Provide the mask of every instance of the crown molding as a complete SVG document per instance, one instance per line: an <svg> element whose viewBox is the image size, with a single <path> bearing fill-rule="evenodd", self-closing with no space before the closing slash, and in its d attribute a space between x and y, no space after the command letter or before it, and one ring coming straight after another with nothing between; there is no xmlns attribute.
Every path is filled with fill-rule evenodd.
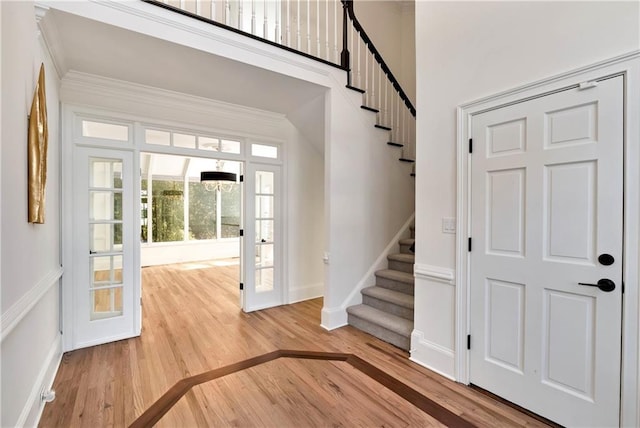
<svg viewBox="0 0 640 428"><path fill-rule="evenodd" d="M67 67L64 54L60 42L60 37L56 26L51 23L50 19L45 19L51 7L41 3L37 3L34 5L35 11L35 16L38 28L38 38L47 52L53 64L58 77L61 78L66 72L68 68Z"/></svg>
<svg viewBox="0 0 640 428"><path fill-rule="evenodd" d="M203 114L214 114L219 118L227 120L236 120L241 117L263 126L278 127L287 120L285 115L230 103L149 86L90 74L71 70L63 78L61 84L61 99L63 103L68 94L77 93L90 94L98 99L104 98L115 99L126 102L173 109L179 109L184 112Z"/></svg>

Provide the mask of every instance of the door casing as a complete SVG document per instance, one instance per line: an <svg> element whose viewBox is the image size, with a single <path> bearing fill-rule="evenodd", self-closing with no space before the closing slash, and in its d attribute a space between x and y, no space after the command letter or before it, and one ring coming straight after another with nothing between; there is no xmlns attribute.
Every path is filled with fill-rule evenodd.
<svg viewBox="0 0 640 428"><path fill-rule="evenodd" d="M637 119L640 115L640 50L626 54L566 73L535 82L461 105L457 108L457 168L456 273L457 283L455 307L455 349L461 352L455 352L455 380L465 384L469 383L469 352L467 348L467 335L469 331L470 311L469 296L470 286L468 240L470 236L470 166L469 141L473 116L491 110L522 102L607 78L619 75L624 78L624 192L623 281L626 287L623 296L623 321L620 426L640 426L640 378L640 356L638 350L640 339L639 317L640 301L638 282L640 278L638 267L640 259L640 249L638 245L640 234L640 180L640 124Z"/></svg>

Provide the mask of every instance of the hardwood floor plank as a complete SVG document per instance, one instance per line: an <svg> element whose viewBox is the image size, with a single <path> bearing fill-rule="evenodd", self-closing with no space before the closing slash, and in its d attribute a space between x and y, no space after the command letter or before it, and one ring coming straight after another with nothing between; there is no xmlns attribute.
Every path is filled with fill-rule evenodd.
<svg viewBox="0 0 640 428"><path fill-rule="evenodd" d="M408 360L408 353L348 326L328 332L320 327L321 298L247 314L239 309L238 265L219 266L205 262L143 268L143 329L141 337L65 353L53 386L57 393L56 401L46 404L40 423L41 427L128 426L181 379L282 349L353 354L476 426L547 426L541 422L465 386L455 383ZM285 418L292 414L288 426L355 426L349 422L379 424L368 419L372 402L365 405L350 405L344 394L360 394L385 403L379 404L381 419L391 426L419 426L423 423L439 425L438 421L419 419L425 414L403 400L396 402L394 393L341 361L333 362L282 358L265 373L256 366L251 374L234 380L224 377L194 388L159 422L158 426L200 426L213 420L224 426L273 426L272 414L286 425ZM233 396L254 390L259 393L257 411L242 412L242 399ZM334 420L320 415L337 405L343 406ZM343 379L351 375L364 377L357 385ZM223 402L213 397L226 397ZM309 373L305 367L315 367Z"/></svg>

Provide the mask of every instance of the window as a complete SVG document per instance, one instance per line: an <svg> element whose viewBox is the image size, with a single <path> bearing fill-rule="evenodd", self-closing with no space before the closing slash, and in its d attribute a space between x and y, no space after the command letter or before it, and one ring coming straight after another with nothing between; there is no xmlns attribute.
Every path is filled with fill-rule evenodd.
<svg viewBox="0 0 640 428"><path fill-rule="evenodd" d="M240 162L164 154L142 153L140 162L142 176L140 192L140 203L141 223L140 238L143 243L177 242L222 239L239 237L241 209L241 192L240 183L225 181L200 183L200 175L202 171L218 170L239 175L241 166Z"/></svg>
<svg viewBox="0 0 640 428"><path fill-rule="evenodd" d="M251 155L257 157L262 157L276 159L278 158L278 147L269 145L259 144L251 144Z"/></svg>
<svg viewBox="0 0 640 428"><path fill-rule="evenodd" d="M215 191L208 191L203 183L193 181L189 183L189 239L197 240L208 239L215 239L217 228L217 196Z"/></svg>
<svg viewBox="0 0 640 428"><path fill-rule="evenodd" d="M108 123L86 120L82 120L82 136L95 138L106 139L121 141L129 141L129 127L124 125L119 125Z"/></svg>
<svg viewBox="0 0 640 428"><path fill-rule="evenodd" d="M163 242L182 241L184 238L184 203L183 180L152 180L152 238L153 242Z"/></svg>

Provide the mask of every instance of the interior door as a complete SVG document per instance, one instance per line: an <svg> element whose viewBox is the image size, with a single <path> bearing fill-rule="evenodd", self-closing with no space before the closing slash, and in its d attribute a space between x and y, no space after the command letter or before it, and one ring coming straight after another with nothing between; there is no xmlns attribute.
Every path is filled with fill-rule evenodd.
<svg viewBox="0 0 640 428"><path fill-rule="evenodd" d="M470 292L470 382L565 426L619 426L622 284L623 188L623 77L614 77L586 89L575 88L480 114L472 118L473 151L471 155L471 224L472 250L470 254L471 287Z"/></svg>
<svg viewBox="0 0 640 428"><path fill-rule="evenodd" d="M74 155L74 250L74 321L73 349L105 343L140 335L140 305L136 290L137 285L134 262L135 214L133 153L91 148L76 148Z"/></svg>
<svg viewBox="0 0 640 428"><path fill-rule="evenodd" d="M245 182L245 189L247 193L245 217L244 241L243 245L245 257L243 266L245 270L243 289L243 308L246 312L275 306L283 304L281 218L282 214L281 203L281 186L280 167L276 165L254 164L248 164Z"/></svg>

